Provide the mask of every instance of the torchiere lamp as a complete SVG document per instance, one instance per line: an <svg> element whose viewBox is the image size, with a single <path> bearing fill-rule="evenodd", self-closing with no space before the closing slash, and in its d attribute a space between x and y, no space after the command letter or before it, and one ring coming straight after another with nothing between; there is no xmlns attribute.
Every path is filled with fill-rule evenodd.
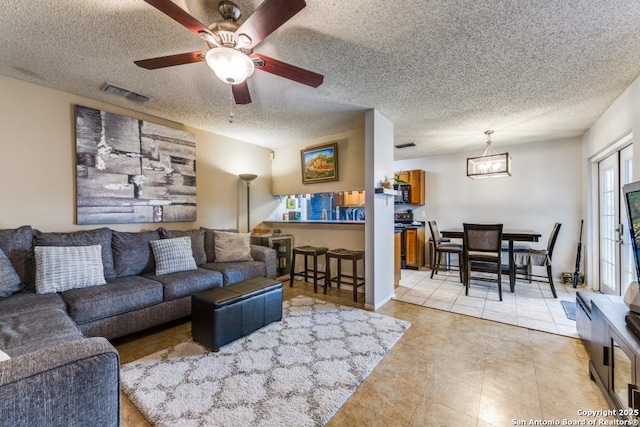
<svg viewBox="0 0 640 427"><path fill-rule="evenodd" d="M258 175L252 174L241 174L240 173L239 178L246 182L247 190L247 232L250 232L250 182L256 179Z"/></svg>

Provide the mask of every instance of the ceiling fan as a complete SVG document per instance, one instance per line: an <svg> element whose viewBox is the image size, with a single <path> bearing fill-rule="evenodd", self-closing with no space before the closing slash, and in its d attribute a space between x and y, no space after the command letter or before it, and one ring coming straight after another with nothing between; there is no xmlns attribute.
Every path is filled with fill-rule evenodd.
<svg viewBox="0 0 640 427"><path fill-rule="evenodd" d="M236 22L241 13L239 7L231 1L220 1L218 9L224 20L215 22L207 27L170 0L144 0L149 4L178 22L208 43L209 50L184 53L135 61L136 65L150 70L179 65L205 61L221 80L231 85L233 96L237 104L245 104L252 103L246 79L252 75L255 68L313 87L317 87L324 81L322 75L300 68L254 52L253 48L307 5L304 0L265 0L241 26Z"/></svg>

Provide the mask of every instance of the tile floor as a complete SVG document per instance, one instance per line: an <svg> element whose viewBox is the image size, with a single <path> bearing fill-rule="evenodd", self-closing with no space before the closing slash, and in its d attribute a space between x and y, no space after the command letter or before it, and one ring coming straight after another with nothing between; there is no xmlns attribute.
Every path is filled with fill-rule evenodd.
<svg viewBox="0 0 640 427"><path fill-rule="evenodd" d="M588 355L580 340L397 301L390 301L377 311L382 314L406 320L413 324L409 329L331 420L328 426L512 426L518 420L578 420L578 410L607 409L607 404L596 385L588 377ZM114 343L120 353L123 364L190 338L190 322L184 321L118 340ZM330 289L328 295L313 294L312 285L296 281L293 288L285 287L284 298L288 299L301 294L313 296L345 305L363 307L363 301L353 304L351 292ZM149 425L123 394L123 427Z"/></svg>
<svg viewBox="0 0 640 427"><path fill-rule="evenodd" d="M575 289L570 285L566 285L556 282L555 287L558 298L553 298L549 283L532 282L517 280L514 294L509 291L508 279L503 279L503 301L499 301L497 284L483 281L472 281L468 296L465 295L465 287L460 283L458 271L440 272L430 279L431 270L402 270L400 285L396 290L396 300L466 315L571 337L578 338L575 321L568 319L560 301L575 301L575 291L590 292L590 290L580 286Z"/></svg>

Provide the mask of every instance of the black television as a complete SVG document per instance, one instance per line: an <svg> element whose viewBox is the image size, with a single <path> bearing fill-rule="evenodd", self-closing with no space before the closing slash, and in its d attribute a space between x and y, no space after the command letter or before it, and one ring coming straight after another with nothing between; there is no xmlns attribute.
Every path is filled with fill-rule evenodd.
<svg viewBox="0 0 640 427"><path fill-rule="evenodd" d="M640 181L639 181L623 185L623 191L625 202L627 208L628 228L634 256L636 275L636 281L640 284Z"/></svg>

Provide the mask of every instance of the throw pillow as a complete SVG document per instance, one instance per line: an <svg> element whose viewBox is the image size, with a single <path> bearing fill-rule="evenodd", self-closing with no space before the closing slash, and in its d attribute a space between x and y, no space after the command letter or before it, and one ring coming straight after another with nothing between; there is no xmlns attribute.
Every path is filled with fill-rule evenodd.
<svg viewBox="0 0 640 427"><path fill-rule="evenodd" d="M216 262L228 262L249 261L253 260L251 256L250 241L250 233L236 233L230 232L214 231L215 246L214 246Z"/></svg>
<svg viewBox="0 0 640 427"><path fill-rule="evenodd" d="M193 270L198 269L192 253L190 237L178 237L167 239L157 240L149 242L151 246L155 259L156 266L155 273L158 276L176 272Z"/></svg>
<svg viewBox="0 0 640 427"><path fill-rule="evenodd" d="M204 243L205 247L205 251L207 258L207 262L216 262L215 255L215 251L214 232L217 231L231 232L238 233L238 229L213 229L202 227L199 229L205 232Z"/></svg>
<svg viewBox="0 0 640 427"><path fill-rule="evenodd" d="M0 351L0 361L5 361L10 359L10 356L6 353L1 350Z"/></svg>
<svg viewBox="0 0 640 427"><path fill-rule="evenodd" d="M155 264L153 254L148 241L161 239L159 231L135 232L121 232L112 230L112 245L114 264L117 277L132 276L147 273L151 273L155 271Z"/></svg>
<svg viewBox="0 0 640 427"><path fill-rule="evenodd" d="M205 252L205 232L202 230L189 230L185 231L177 230L166 230L163 228L159 228L158 230L162 239L166 239L187 236L191 238L191 246L196 265L201 265L207 263L207 256Z"/></svg>
<svg viewBox="0 0 640 427"><path fill-rule="evenodd" d="M21 290L21 280L5 253L0 248L0 298L5 298Z"/></svg>
<svg viewBox="0 0 640 427"><path fill-rule="evenodd" d="M92 245L90 246L69 246L65 247L53 246L35 246L34 251L36 266L36 292L41 294L66 291L71 289L88 287L106 284L103 268L100 245Z"/></svg>
<svg viewBox="0 0 640 427"><path fill-rule="evenodd" d="M6 229L0 230L0 247L11 262L22 283L30 290L34 290L33 251L33 247L34 229L29 226L23 226L16 229Z"/></svg>
<svg viewBox="0 0 640 427"><path fill-rule="evenodd" d="M112 231L108 228L100 228L98 229L88 230L73 232L49 232L45 233L38 230L35 231L34 242L34 246L56 246L60 247L73 246L82 246L101 245L102 249L102 260L105 279L112 279L116 278L111 244L112 238Z"/></svg>

